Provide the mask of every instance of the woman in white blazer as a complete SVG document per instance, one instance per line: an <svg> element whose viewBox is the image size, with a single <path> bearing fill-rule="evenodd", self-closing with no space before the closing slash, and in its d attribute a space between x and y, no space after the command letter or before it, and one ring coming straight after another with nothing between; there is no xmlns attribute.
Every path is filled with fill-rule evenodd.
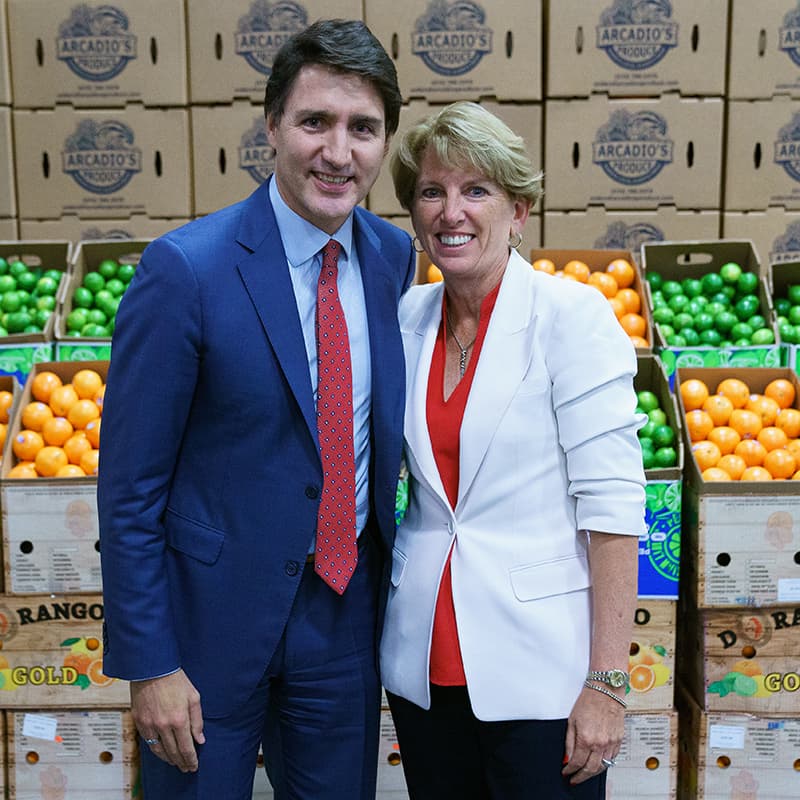
<svg viewBox="0 0 800 800"><path fill-rule="evenodd" d="M391 163L398 199L410 211L419 242L444 275L444 282L412 287L402 300L400 317L406 360L405 456L410 476L410 506L396 537L389 598L381 646L381 671L397 730L411 800L604 798L606 769L614 764L623 733L627 659L636 598L637 536L644 531L644 479L632 380L636 370L635 352L604 297L594 288L535 271L513 248L542 185L518 136L478 104L458 102L424 120L404 135Z"/></svg>

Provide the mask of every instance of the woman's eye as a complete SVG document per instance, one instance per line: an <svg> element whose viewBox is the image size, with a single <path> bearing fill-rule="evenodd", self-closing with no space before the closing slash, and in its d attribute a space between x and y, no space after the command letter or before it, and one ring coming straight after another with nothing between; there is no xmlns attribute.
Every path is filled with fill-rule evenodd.
<svg viewBox="0 0 800 800"><path fill-rule="evenodd" d="M468 192L469 196L474 197L481 197L486 196L487 192L485 188L480 186L472 186Z"/></svg>
<svg viewBox="0 0 800 800"><path fill-rule="evenodd" d="M420 195L423 199L437 199L439 196L439 192L437 189L430 187L421 190Z"/></svg>

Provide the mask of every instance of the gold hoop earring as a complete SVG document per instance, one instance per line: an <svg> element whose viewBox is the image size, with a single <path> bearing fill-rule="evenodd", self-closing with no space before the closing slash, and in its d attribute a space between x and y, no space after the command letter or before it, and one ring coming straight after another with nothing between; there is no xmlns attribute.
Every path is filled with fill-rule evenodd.
<svg viewBox="0 0 800 800"><path fill-rule="evenodd" d="M415 236L412 240L412 246L416 253L423 253L424 249L421 245L420 240Z"/></svg>
<svg viewBox="0 0 800 800"><path fill-rule="evenodd" d="M523 238L520 232L515 232L516 240L517 241L513 241L513 236L510 236L509 240L509 244L511 248L518 249L521 244L522 244Z"/></svg>

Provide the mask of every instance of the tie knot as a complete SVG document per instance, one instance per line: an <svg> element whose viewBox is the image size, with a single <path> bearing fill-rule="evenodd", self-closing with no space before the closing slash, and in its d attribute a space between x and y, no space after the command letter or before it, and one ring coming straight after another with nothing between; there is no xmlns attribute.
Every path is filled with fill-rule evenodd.
<svg viewBox="0 0 800 800"><path fill-rule="evenodd" d="M337 266L338 258L342 248L339 242L334 239L330 239L322 249L323 265L326 266Z"/></svg>

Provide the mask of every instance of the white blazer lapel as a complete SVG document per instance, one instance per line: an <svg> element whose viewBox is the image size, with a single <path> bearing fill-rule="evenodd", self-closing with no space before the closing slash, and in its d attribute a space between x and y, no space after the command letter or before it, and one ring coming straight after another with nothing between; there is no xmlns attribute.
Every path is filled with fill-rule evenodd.
<svg viewBox="0 0 800 800"><path fill-rule="evenodd" d="M529 367L533 354L531 330L536 321L532 318L533 298L531 275L532 267L513 249L502 281L497 300L480 353L461 428L459 494L456 512L469 491L496 430Z"/></svg>

